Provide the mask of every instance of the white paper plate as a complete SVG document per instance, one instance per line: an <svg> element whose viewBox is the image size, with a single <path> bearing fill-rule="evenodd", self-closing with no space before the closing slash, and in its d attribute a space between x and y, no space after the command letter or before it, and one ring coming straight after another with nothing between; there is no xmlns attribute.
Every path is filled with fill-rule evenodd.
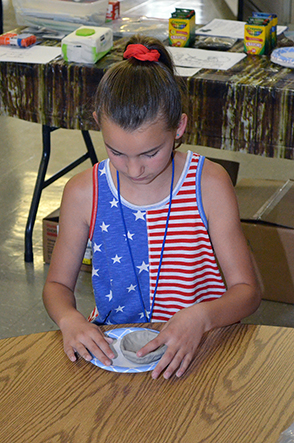
<svg viewBox="0 0 294 443"><path fill-rule="evenodd" d="M99 367L108 371L114 372L125 373L135 373L151 371L156 367L158 361L147 365L140 365L133 363L124 357L120 349L120 342L123 336L135 331L142 330L150 330L154 332L159 333L160 332L152 329L144 328L132 327L130 328L120 328L111 330L106 332L105 334L112 338L117 340L113 346L116 351L118 355L114 360L113 358L113 364L110 366L106 366L101 363L98 359L94 357L91 361L91 363Z"/></svg>
<svg viewBox="0 0 294 443"><path fill-rule="evenodd" d="M284 47L282 48L278 48L273 51L271 55L271 61L282 66L290 68L294 68L294 47Z"/></svg>

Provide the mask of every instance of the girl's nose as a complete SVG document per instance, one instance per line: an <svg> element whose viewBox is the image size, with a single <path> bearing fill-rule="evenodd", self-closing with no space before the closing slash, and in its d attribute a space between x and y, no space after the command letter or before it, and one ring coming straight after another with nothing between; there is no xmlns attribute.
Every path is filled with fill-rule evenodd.
<svg viewBox="0 0 294 443"><path fill-rule="evenodd" d="M142 174L144 172L144 168L140 161L137 159L129 159L128 164L128 173L131 178L139 178Z"/></svg>

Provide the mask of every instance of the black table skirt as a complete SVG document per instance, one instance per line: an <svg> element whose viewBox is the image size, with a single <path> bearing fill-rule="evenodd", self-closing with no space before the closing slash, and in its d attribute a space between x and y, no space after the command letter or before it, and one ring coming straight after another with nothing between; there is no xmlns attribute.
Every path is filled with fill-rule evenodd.
<svg viewBox="0 0 294 443"><path fill-rule="evenodd" d="M184 142L194 144L249 153L271 157L294 159L294 71L272 63L268 56L248 56L228 71L201 69L194 77L186 78L189 121ZM126 40L122 39L115 42L113 50L95 65L84 65L64 62L61 57L45 65L35 65L0 62L0 113L53 127L86 130L96 130L97 128L92 116L96 88L105 71L113 63L121 59ZM293 46L292 42L283 36L279 40L279 46ZM241 53L244 45L240 42L231 50ZM51 45L55 42L46 42Z"/></svg>

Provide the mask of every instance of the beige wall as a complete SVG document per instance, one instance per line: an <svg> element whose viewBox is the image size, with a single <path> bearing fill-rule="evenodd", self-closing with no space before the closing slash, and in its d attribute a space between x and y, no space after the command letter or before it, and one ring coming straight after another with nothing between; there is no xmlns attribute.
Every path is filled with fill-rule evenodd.
<svg viewBox="0 0 294 443"><path fill-rule="evenodd" d="M225 0L231 10L232 10L233 14L237 16L238 10L238 0Z"/></svg>

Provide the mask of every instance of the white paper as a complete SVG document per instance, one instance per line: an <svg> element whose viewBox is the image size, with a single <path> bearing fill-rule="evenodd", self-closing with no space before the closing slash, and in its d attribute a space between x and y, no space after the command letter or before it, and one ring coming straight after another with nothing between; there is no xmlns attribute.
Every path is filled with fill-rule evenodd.
<svg viewBox="0 0 294 443"><path fill-rule="evenodd" d="M167 47L173 58L176 67L182 67L191 68L225 70L229 69L241 60L246 57L246 53L238 53L219 51L204 50L200 49L179 47Z"/></svg>
<svg viewBox="0 0 294 443"><path fill-rule="evenodd" d="M201 35L205 35L223 37L230 37L236 39L244 39L244 26L247 22L239 21L218 19L214 19L203 27L196 30L196 34ZM281 26L277 25L277 34L279 35L284 32L287 28L287 26Z"/></svg>
<svg viewBox="0 0 294 443"><path fill-rule="evenodd" d="M0 46L0 62L13 62L39 64L45 64L49 62L61 54L61 48L59 47L41 46L37 45L27 48L21 48L10 46Z"/></svg>
<svg viewBox="0 0 294 443"><path fill-rule="evenodd" d="M179 76L186 77L190 77L197 73L197 72L201 70L201 68L197 68L193 67L194 68L188 68L176 66L176 74Z"/></svg>

